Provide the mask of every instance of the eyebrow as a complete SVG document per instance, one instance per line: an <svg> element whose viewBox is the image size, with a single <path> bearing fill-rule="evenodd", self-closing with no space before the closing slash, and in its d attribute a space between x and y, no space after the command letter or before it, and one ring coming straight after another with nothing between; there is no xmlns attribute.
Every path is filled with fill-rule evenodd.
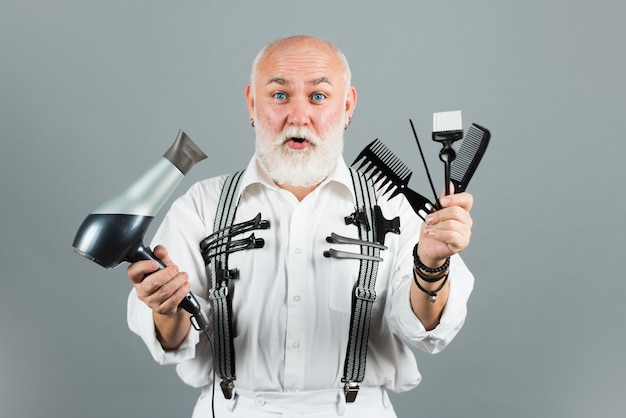
<svg viewBox="0 0 626 418"><path fill-rule="evenodd" d="M332 84L328 78L324 76L305 82L308 84L317 85L323 83L327 83L331 85L333 85ZM280 85L285 85L289 84L289 81L283 78L279 77L273 77L269 80L268 84L276 83Z"/></svg>

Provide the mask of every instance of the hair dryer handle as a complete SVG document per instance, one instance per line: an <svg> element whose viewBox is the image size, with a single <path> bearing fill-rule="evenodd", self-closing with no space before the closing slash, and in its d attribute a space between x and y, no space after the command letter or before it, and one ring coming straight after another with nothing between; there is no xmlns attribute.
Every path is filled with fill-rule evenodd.
<svg viewBox="0 0 626 418"><path fill-rule="evenodd" d="M190 291L180 303L178 306L191 314L190 320L194 328L199 331L205 331L208 327L208 322L203 312L199 303L191 291ZM157 262L159 266L159 269L164 269L166 266L150 249L141 244L136 250L133 258L131 262L142 260L153 260Z"/></svg>

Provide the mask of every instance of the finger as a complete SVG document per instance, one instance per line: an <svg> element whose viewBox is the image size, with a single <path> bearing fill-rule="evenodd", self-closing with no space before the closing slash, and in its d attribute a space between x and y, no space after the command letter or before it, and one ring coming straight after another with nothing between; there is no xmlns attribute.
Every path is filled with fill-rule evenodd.
<svg viewBox="0 0 626 418"><path fill-rule="evenodd" d="M144 281L145 277L156 271L161 267L156 260L144 260L136 262L130 264L127 269L127 274L132 283L136 285ZM159 245L151 252L163 265L167 266L172 264L165 246Z"/></svg>
<svg viewBox="0 0 626 418"><path fill-rule="evenodd" d="M155 308L153 310L158 313L165 315L170 315L176 313L179 309L179 304L187 295L190 292L191 288L189 281L185 278L182 282L178 287L173 286L173 292L168 292L168 296L161 299L155 304ZM163 290L163 295L166 295L165 290Z"/></svg>
<svg viewBox="0 0 626 418"><path fill-rule="evenodd" d="M186 273L182 272L173 276L168 280L162 283L157 287L156 287L148 298L152 302L156 304L161 304L165 301L173 297L181 287L188 283L188 278Z"/></svg>
<svg viewBox="0 0 626 418"><path fill-rule="evenodd" d="M187 274L183 272L170 276L169 271L173 270L174 265L163 270L153 274L148 277L140 284L135 286L137 290L137 294L140 300L141 300L154 310L160 306L180 292L181 287L188 286L189 283ZM175 307L182 300L181 296L175 303L171 302Z"/></svg>
<svg viewBox="0 0 626 418"><path fill-rule="evenodd" d="M456 233L465 236L469 236L471 233L471 221L466 223L461 222L456 219L450 219L431 225L427 225L424 230L425 235L439 240L443 240L443 234Z"/></svg>
<svg viewBox="0 0 626 418"><path fill-rule="evenodd" d="M151 295L159 291L159 289L170 282L179 274L179 270L177 266L172 264L167 267L154 272L145 277L141 283L134 285L140 293L146 296Z"/></svg>
<svg viewBox="0 0 626 418"><path fill-rule="evenodd" d="M449 187L449 195L453 195L455 192L455 186L453 182L451 181L450 180ZM442 189L441 195L440 197L446 196L445 187L443 191Z"/></svg>
<svg viewBox="0 0 626 418"><path fill-rule="evenodd" d="M428 238L446 245L451 253L450 255L461 251L466 248L469 244L471 236L471 228L438 228L434 227L432 228L426 228L425 234Z"/></svg>
<svg viewBox="0 0 626 418"><path fill-rule="evenodd" d="M463 192L461 193L448 195L440 197L440 203L443 208L455 206L458 206L462 208L467 211L470 211L473 205L473 195L467 192Z"/></svg>
<svg viewBox="0 0 626 418"><path fill-rule="evenodd" d="M159 269L159 266L157 262L152 260L143 260L132 263L128 266L127 270L127 274L129 278L133 284L138 284L142 282L145 277Z"/></svg>
<svg viewBox="0 0 626 418"><path fill-rule="evenodd" d="M426 220L426 225L429 227L435 227L449 229L454 227L449 223L455 222L471 227L473 223L473 221L469 212L458 206L452 206L440 210L427 215Z"/></svg>
<svg viewBox="0 0 626 418"><path fill-rule="evenodd" d="M157 245L154 249L153 252L156 257L165 265L167 266L172 264L172 260L170 259L169 254L165 246L161 245Z"/></svg>
<svg viewBox="0 0 626 418"><path fill-rule="evenodd" d="M469 242L470 237L473 224L473 220L468 212L458 207L449 207L428 215L424 229L424 235L447 244L458 242L458 244L454 244L455 247L464 245Z"/></svg>

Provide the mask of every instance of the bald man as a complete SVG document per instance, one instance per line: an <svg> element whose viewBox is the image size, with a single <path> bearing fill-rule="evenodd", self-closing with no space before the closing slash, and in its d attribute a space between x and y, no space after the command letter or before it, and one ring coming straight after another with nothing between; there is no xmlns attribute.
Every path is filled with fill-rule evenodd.
<svg viewBox="0 0 626 418"><path fill-rule="evenodd" d="M221 342L192 328L188 312L177 308L181 300L192 290L209 318L217 318L210 262L198 247L214 230L217 208L226 175L198 182L173 204L153 240L156 254L168 267L160 270L154 261L135 262L127 271L133 286L128 303L128 326L144 340L155 360L161 364L177 364L177 373L185 383L202 389L193 417L218 417L396 417L386 391L407 391L422 381L410 346L436 354L452 340L464 323L467 303L474 280L458 254L470 244L472 196L465 192L442 197L440 210L430 213L422 223L402 195L389 200L380 196L375 203L387 219L400 218L400 234L386 234L377 269L367 344L367 361L363 379L346 379L345 362L350 336L354 289L361 273L360 245L338 244L349 257L328 257L329 235L359 239L358 226L345 220L358 208L356 187L342 155L344 134L350 123L357 103L357 91L351 84L351 72L344 54L331 43L309 36L294 36L271 42L255 58L245 98L256 141L255 152L241 178L234 224L245 222L260 214L270 227L253 231L265 243L260 247L234 252L228 256L228 268L237 271L237 278L227 282L236 378L219 376L228 389L211 400L215 356L220 357ZM210 330L221 326L211 321Z"/></svg>

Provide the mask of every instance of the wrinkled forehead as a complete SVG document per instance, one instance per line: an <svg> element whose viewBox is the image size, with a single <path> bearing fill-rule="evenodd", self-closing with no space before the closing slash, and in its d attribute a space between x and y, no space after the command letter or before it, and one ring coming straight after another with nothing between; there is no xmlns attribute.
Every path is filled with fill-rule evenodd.
<svg viewBox="0 0 626 418"><path fill-rule="evenodd" d="M314 39L300 39L298 40L288 40L270 45L258 58L254 83L266 84L274 80L280 80L284 83L303 81L308 82L318 82L322 80L332 85L345 87L349 79L347 65L344 59L338 51L326 42Z"/></svg>

